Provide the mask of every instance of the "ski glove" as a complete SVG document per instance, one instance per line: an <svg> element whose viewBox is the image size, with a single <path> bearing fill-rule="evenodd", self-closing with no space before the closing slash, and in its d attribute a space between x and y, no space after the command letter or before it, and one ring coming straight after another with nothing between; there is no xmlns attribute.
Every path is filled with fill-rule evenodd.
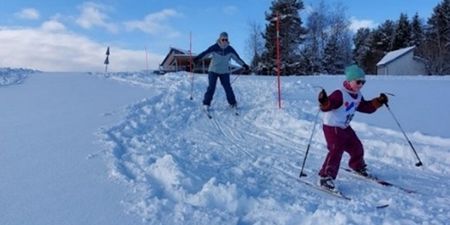
<svg viewBox="0 0 450 225"><path fill-rule="evenodd" d="M388 97L383 93L382 92L378 98L377 96L377 101L382 105L387 104L388 102Z"/></svg>
<svg viewBox="0 0 450 225"><path fill-rule="evenodd" d="M321 105L326 105L328 102L328 97L326 92L323 88L322 91L319 93L318 100Z"/></svg>

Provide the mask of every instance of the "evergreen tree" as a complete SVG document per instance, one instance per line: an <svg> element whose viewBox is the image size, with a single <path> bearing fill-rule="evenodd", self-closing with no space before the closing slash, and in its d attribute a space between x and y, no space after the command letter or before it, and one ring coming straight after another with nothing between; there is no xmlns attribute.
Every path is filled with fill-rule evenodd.
<svg viewBox="0 0 450 225"><path fill-rule="evenodd" d="M432 16L429 19L427 23L428 27L426 30L426 37L424 43L420 49L421 55L426 61L427 68L431 74L450 74L450 0L444 0L434 8Z"/></svg>
<svg viewBox="0 0 450 225"><path fill-rule="evenodd" d="M411 29L407 15L403 13L402 12L398 21L397 20L397 24L393 37L392 44L390 50L395 50L407 47L411 39Z"/></svg>
<svg viewBox="0 0 450 225"><path fill-rule="evenodd" d="M324 71L328 74L339 74L343 73L344 63L344 56L341 54L339 54L339 47L338 38L336 35L332 35L334 36L331 36L325 48L324 52L323 65Z"/></svg>
<svg viewBox="0 0 450 225"><path fill-rule="evenodd" d="M372 48L378 50L378 51L387 52L392 50L391 45L393 39L393 35L395 30L395 24L394 22L390 20L386 20L384 23L379 26L378 27L374 32L372 42L371 44Z"/></svg>
<svg viewBox="0 0 450 225"><path fill-rule="evenodd" d="M369 44L369 53L365 57L365 66L364 68L366 73L375 74L377 73L377 69L376 65L383 57L387 52L391 51L392 43L395 28L395 24L392 20L387 20L371 32L370 39L368 40Z"/></svg>
<svg viewBox="0 0 450 225"><path fill-rule="evenodd" d="M417 12L412 19L411 24L411 34L410 41L408 45L411 46L415 46L420 47L423 42L425 37L424 36L424 27L422 21L419 16Z"/></svg>
<svg viewBox="0 0 450 225"><path fill-rule="evenodd" d="M279 23L280 27L279 37L280 45L281 75L286 75L299 74L299 63L298 63L300 56L298 49L300 44L303 42L306 31L302 26L302 21L298 12L304 8L303 2L300 0L273 0L270 8L270 12L266 14L266 21L268 22L264 36L266 49L262 56L262 61L266 69L271 73L276 73L276 59L277 55L276 48L277 30L276 32L277 13L280 19Z"/></svg>
<svg viewBox="0 0 450 225"><path fill-rule="evenodd" d="M354 61L360 66L361 66L364 71L367 73L371 72L370 73L374 74L372 69L371 71L371 66L373 63L371 60L372 52L370 44L370 42L372 38L372 33L369 28L360 28L355 35L353 41L354 45L353 56Z"/></svg>

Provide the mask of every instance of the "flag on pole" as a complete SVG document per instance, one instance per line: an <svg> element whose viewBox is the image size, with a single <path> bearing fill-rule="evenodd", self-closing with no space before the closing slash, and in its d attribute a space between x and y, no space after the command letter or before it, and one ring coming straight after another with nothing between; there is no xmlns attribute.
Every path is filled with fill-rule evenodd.
<svg viewBox="0 0 450 225"><path fill-rule="evenodd" d="M107 72L107 69L109 62L110 49L108 45L106 53L106 58L104 62L105 66L105 72Z"/></svg>

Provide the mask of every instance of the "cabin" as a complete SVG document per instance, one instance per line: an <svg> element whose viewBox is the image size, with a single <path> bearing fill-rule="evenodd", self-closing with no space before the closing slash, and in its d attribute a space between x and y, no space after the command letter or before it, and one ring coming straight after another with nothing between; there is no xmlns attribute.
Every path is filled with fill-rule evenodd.
<svg viewBox="0 0 450 225"><path fill-rule="evenodd" d="M414 51L417 46L408 47L389 52L377 63L377 74L380 75L427 75L428 73L426 69L425 64L420 57L415 56Z"/></svg>
<svg viewBox="0 0 450 225"><path fill-rule="evenodd" d="M211 59L202 60L201 64L197 65L191 64L191 59L195 58L197 55L189 51L171 47L168 53L162 62L159 67L159 73L163 74L169 72L186 71L191 72L191 65L192 67L192 72L201 73L206 73Z"/></svg>

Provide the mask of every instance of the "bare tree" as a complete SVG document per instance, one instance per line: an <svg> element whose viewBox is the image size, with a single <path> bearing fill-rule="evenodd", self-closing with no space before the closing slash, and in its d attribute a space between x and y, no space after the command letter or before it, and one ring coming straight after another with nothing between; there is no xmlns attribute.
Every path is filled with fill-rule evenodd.
<svg viewBox="0 0 450 225"><path fill-rule="evenodd" d="M306 61L303 66L304 73L308 74L312 74L319 73L323 72L321 58L323 57L324 51L328 37L327 29L329 24L329 20L327 15L329 14L327 7L324 1L325 0L321 0L317 8L314 8L314 11L309 15L307 19L306 26L308 32L306 35L305 41L301 47L301 51L303 56Z"/></svg>
<svg viewBox="0 0 450 225"><path fill-rule="evenodd" d="M350 22L346 14L346 8L341 2L337 2L333 8L335 9L330 13L329 20L329 33L330 33L326 48L328 48L327 51L324 51L323 62L323 69L328 73L339 73L339 74L344 72L344 67L352 62L352 36L351 32L349 28Z"/></svg>
<svg viewBox="0 0 450 225"><path fill-rule="evenodd" d="M321 0L317 6L307 19L306 26L308 30L305 41L300 50L302 54L300 61L305 74L330 73L334 74L343 72L344 67L352 61L352 36L349 27L350 23L348 18L345 13L346 9L340 1L332 7L326 4L324 0Z"/></svg>
<svg viewBox="0 0 450 225"><path fill-rule="evenodd" d="M255 22L250 22L249 25L250 33L249 37L247 41L247 53L251 58L251 63L250 67L253 72L259 72L260 68L261 58L261 56L264 50L264 40L262 35L263 31L261 25Z"/></svg>

